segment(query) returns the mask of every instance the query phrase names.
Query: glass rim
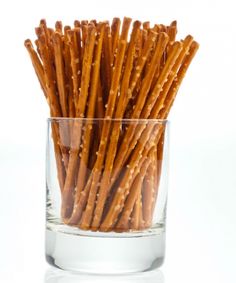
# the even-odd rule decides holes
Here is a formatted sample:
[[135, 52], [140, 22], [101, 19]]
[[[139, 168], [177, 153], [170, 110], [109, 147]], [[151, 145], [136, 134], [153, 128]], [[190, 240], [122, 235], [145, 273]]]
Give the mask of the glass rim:
[[138, 119], [120, 118], [83, 118], [75, 117], [77, 118], [67, 117], [49, 117], [51, 118], [47, 118], [47, 122], [67, 121], [87, 121], [94, 122], [105, 121], [120, 122], [129, 123], [133, 122], [140, 123], [150, 123], [169, 124], [169, 120], [167, 119]]

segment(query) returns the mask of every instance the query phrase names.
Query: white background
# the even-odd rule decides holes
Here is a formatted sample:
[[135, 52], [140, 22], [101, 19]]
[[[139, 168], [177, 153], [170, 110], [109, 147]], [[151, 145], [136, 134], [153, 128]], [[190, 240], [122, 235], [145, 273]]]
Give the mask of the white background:
[[45, 145], [47, 106], [23, 44], [25, 38], [34, 39], [34, 28], [41, 18], [46, 18], [51, 25], [58, 19], [67, 24], [72, 24], [74, 19], [96, 18], [110, 19], [114, 16], [131, 16], [132, 18], [167, 24], [174, 19], [178, 19], [179, 31], [179, 38], [191, 33], [201, 45], [198, 53], [179, 92], [177, 100], [170, 116], [171, 124], [170, 151], [170, 181], [168, 211], [167, 249], [166, 262], [160, 271], [138, 277], [106, 278], [80, 276], [71, 278], [66, 273], [58, 273], [54, 282], [129, 282], [194, 283], [223, 282], [232, 283], [236, 282], [235, 260], [236, 250], [236, 124], [236, 95], [235, 91], [236, 71], [236, 52], [235, 11], [233, 0], [215, 1], [211, 0], [199, 1], [180, 0], [176, 1], [122, 1], [91, 1], [46, 1], [18, 1], [8, 0], [0, 3], [0, 21], [1, 27], [0, 40], [0, 87], [1, 91], [0, 110], [0, 267], [0, 282], [11, 283], [44, 282], [44, 277], [49, 277], [52, 271], [44, 261], [44, 247]]

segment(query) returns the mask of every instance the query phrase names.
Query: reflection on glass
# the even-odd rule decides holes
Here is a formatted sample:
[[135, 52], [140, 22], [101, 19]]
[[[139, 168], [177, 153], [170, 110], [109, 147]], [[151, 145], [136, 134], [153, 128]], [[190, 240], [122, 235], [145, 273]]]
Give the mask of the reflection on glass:
[[164, 277], [163, 273], [159, 270], [155, 270], [153, 271], [136, 274], [114, 276], [116, 275], [91, 275], [75, 273], [63, 271], [58, 269], [50, 268], [45, 275], [45, 283], [164, 283]]

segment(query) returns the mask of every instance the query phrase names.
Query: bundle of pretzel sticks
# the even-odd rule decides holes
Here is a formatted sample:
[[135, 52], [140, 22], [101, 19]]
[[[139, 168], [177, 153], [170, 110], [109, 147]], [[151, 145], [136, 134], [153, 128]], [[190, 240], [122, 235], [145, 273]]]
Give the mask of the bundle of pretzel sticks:
[[[24, 42], [50, 109], [52, 133], [59, 184], [61, 192], [61, 218], [64, 223], [81, 229], [106, 232], [113, 231], [117, 232], [146, 229], [151, 227], [155, 206], [158, 199], [158, 188], [161, 172], [161, 165], [165, 132], [165, 123], [181, 83], [192, 60], [199, 46], [190, 34], [180, 41], [176, 41], [177, 27], [176, 20], [167, 26], [160, 24], [152, 25], [148, 22], [133, 21], [126, 17], [122, 21], [118, 18], [113, 18], [111, 25], [108, 21], [100, 22], [93, 20], [74, 21], [74, 26], [63, 26], [60, 21], [56, 22], [54, 29], [47, 27], [46, 20], [41, 20], [36, 32], [35, 48], [29, 38]], [[68, 118], [68, 123], [60, 124], [60, 117]]]

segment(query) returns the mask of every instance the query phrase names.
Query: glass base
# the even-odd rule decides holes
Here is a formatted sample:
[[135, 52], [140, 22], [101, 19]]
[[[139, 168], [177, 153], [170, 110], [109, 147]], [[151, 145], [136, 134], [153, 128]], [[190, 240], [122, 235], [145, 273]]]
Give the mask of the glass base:
[[75, 233], [75, 228], [68, 227], [63, 232], [61, 229], [57, 230], [46, 229], [46, 258], [48, 263], [63, 270], [74, 271], [86, 273], [101, 274], [119, 274], [141, 272], [155, 269], [161, 266], [164, 260], [165, 244], [165, 234], [163, 229], [156, 229], [134, 233], [113, 233], [87, 232], [76, 229], [77, 233]]

